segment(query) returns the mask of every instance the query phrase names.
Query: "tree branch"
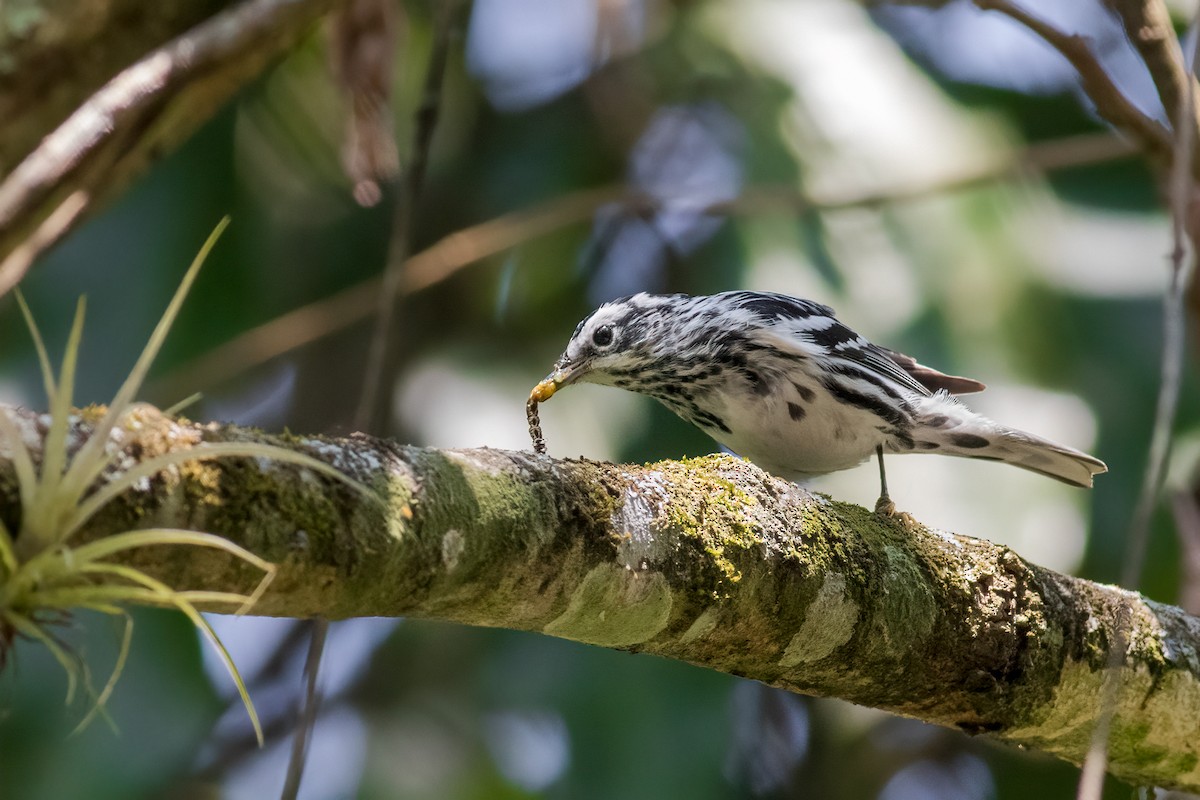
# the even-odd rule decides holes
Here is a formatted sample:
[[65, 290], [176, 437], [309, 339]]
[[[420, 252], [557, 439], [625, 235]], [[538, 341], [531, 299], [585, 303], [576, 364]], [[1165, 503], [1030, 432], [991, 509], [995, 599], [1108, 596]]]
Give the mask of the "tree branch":
[[1084, 91], [1096, 106], [1097, 113], [1117, 129], [1134, 138], [1157, 165], [1162, 166], [1171, 164], [1172, 144], [1170, 132], [1155, 120], [1142, 112], [1120, 89], [1092, 51], [1088, 40], [1082, 36], [1064, 33], [1034, 14], [1009, 0], [975, 0], [975, 5], [984, 10], [990, 10], [1005, 14], [1028, 28], [1057, 50], [1078, 71]]
[[[234, 427], [176, 422], [143, 405], [113, 437], [129, 460], [203, 441], [266, 441], [303, 450], [335, 465], [387, 497], [386, 511], [343, 486], [291, 465], [249, 458], [195, 463], [165, 473], [97, 515], [84, 535], [95, 538], [133, 527], [184, 526], [222, 534], [279, 565], [278, 576], [255, 612], [280, 616], [402, 615], [535, 631], [593, 644], [680, 659], [802, 693], [837, 697], [1081, 761], [1086, 754], [1108, 652], [1123, 614], [1131, 623], [1114, 717], [1110, 770], [1131, 782], [1200, 790], [1200, 619], [1134, 593], [1054, 573], [986, 541], [883, 521], [862, 508], [821, 499], [735, 459], [720, 456], [643, 466], [622, 466], [496, 450], [444, 451], [407, 447], [363, 436], [340, 439], [273, 437]], [[218, 553], [156, 551], [133, 552], [128, 562], [180, 588], [247, 591], [258, 576]], [[13, 525], [18, 497], [10, 463], [0, 461], [0, 518]], [[39, 442], [47, 422], [27, 411], [10, 411], [30, 442]]]
[[[805, 214], [915, 200], [1026, 175], [1113, 161], [1138, 153], [1127, 141], [1107, 132], [1072, 136], [1031, 144], [1009, 159], [988, 160], [946, 180], [900, 188], [884, 193], [875, 191], [835, 197], [810, 197], [792, 186], [776, 185], [749, 187], [733, 200], [714, 203], [696, 212], [712, 215]], [[602, 205], [617, 204], [628, 214], [657, 214], [665, 208], [663, 202], [616, 184], [578, 190], [456, 230], [406, 259], [399, 292], [413, 294], [440, 283], [470, 265], [567, 226], [588, 220]], [[155, 395], [170, 396], [188, 392], [191, 386], [215, 386], [266, 361], [330, 335], [364, 319], [377, 308], [383, 288], [383, 276], [373, 277], [286, 313], [219, 345], [155, 382]]]
[[[44, 139], [0, 184], [0, 296], [19, 281], [37, 255], [67, 233], [96, 206], [121, 192], [145, 167], [185, 139], [239, 89], [291, 46], [334, 4], [334, 0], [245, 0], [154, 50], [112, 78]], [[0, 108], [11, 101], [12, 93], [0, 94]]]
[[5, 120], [0, 141], [0, 175], [6, 175], [46, 136], [106, 81], [151, 50], [178, 36], [224, 6], [230, 0], [198, 0], [194, 2], [146, 2], [142, 0], [77, 0], [67, 3], [56, 0], [26, 0], [0, 4], [0, 120]]
[[1163, 107], [1174, 128], [1178, 130], [1181, 117], [1186, 116], [1189, 130], [1188, 140], [1192, 143], [1190, 160], [1194, 164], [1200, 160], [1195, 151], [1200, 144], [1200, 109], [1186, 101], [1188, 91], [1195, 93], [1197, 87], [1195, 78], [1189, 74], [1168, 8], [1162, 0], [1106, 0], [1106, 4], [1113, 9], [1121, 20], [1127, 35], [1149, 70]]

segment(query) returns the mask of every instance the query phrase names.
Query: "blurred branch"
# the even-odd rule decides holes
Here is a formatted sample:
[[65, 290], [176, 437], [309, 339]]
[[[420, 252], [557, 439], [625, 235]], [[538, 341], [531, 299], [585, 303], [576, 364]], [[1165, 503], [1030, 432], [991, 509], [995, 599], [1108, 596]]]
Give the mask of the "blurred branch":
[[375, 302], [376, 317], [364, 371], [364, 380], [354, 420], [355, 430], [370, 430], [380, 398], [386, 354], [390, 341], [391, 322], [398, 296], [405, 281], [418, 202], [422, 190], [434, 133], [440, 113], [443, 82], [450, 49], [452, 26], [458, 7], [457, 0], [440, 0], [435, 3], [433, 43], [420, 103], [417, 109], [412, 148], [404, 174], [399, 183], [388, 255], [382, 278], [382, 285]]
[[327, 28], [331, 63], [334, 76], [349, 106], [342, 150], [343, 168], [354, 187], [353, 194], [357, 202], [364, 207], [374, 206], [383, 197], [378, 182], [394, 179], [399, 166], [391, 99], [395, 70], [394, 63], [398, 42], [397, 31], [404, 27], [396, 20], [403, 12], [401, 4], [395, 0], [347, 0], [330, 16]]
[[1147, 155], [1161, 165], [1170, 164], [1172, 144], [1170, 132], [1156, 121], [1142, 112], [1119, 88], [1091, 50], [1087, 38], [1065, 33], [1009, 0], [974, 0], [979, 8], [1005, 14], [1028, 28], [1053, 47], [1074, 66], [1079, 74], [1084, 91], [1093, 102], [1100, 116], [1141, 144]]
[[[792, 185], [750, 187], [734, 200], [695, 210], [699, 214], [752, 216], [775, 213], [800, 214], [883, 205], [977, 187], [1001, 179], [1096, 164], [1138, 155], [1137, 148], [1109, 132], [1074, 136], [1032, 144], [1011, 159], [984, 162], [952, 179], [876, 192], [821, 198], [810, 197]], [[602, 206], [615, 203], [636, 214], [653, 214], [665, 206], [660, 199], [631, 193], [622, 184], [580, 190], [464, 228], [448, 235], [406, 261], [400, 284], [400, 294], [412, 294], [440, 283], [473, 264], [560, 229], [589, 220]], [[196, 387], [213, 387], [266, 361], [346, 328], [368, 317], [377, 307], [384, 280], [378, 276], [277, 317], [217, 347], [155, 383], [155, 394], [174, 398]]]
[[1200, 507], [1194, 493], [1190, 491], [1179, 491], [1171, 494], [1171, 505], [1181, 552], [1181, 581], [1180, 606], [1190, 614], [1200, 614]]
[[[441, 106], [443, 82], [450, 49], [452, 26], [458, 7], [456, 0], [435, 2], [433, 42], [420, 104], [417, 110], [413, 143], [405, 173], [399, 181], [388, 256], [382, 279], [382, 289], [376, 302], [376, 317], [364, 369], [364, 378], [353, 423], [355, 430], [370, 431], [384, 426], [375, 424], [383, 386], [391, 386], [385, 379], [386, 359], [391, 342], [391, 323], [411, 244], [412, 232]], [[281, 800], [297, 798], [307, 760], [307, 751], [322, 701], [318, 683], [318, 673], [328, 637], [330, 623], [327, 617], [318, 616], [311, 623], [311, 637], [304, 670], [305, 687]], [[396, 46], [389, 36], [379, 47], [364, 47], [360, 40], [356, 55], [359, 61], [375, 62], [364, 71], [375, 74], [374, 88], [366, 92], [385, 108], [390, 99], [378, 84], [386, 82], [390, 87], [390, 54]], [[366, 22], [364, 35], [383, 35], [380, 22], [388, 19], [395, 0], [353, 0], [352, 10]], [[357, 178], [355, 194], [361, 201], [378, 195], [378, 170], [371, 170], [369, 175], [354, 175], [351, 169], [351, 178]], [[353, 117], [360, 132], [371, 127], [381, 127], [377, 109], [364, 116], [356, 113]], [[391, 145], [394, 136], [389, 122], [377, 135]], [[385, 69], [371, 53], [382, 48], [388, 53]], [[339, 28], [356, 27], [348, 23]], [[363, 188], [369, 184], [375, 192]]]
[[[373, 506], [345, 486], [266, 459], [232, 459], [173, 469], [111, 504], [84, 534], [98, 538], [130, 527], [205, 527], [278, 564], [277, 578], [254, 612], [279, 616], [411, 616], [539, 632], [597, 645], [683, 660], [806, 694], [835, 697], [1081, 761], [1086, 752], [1110, 648], [1128, 624], [1112, 727], [1110, 771], [1132, 783], [1200, 790], [1200, 619], [1124, 590], [1054, 573], [989, 542], [884, 520], [859, 507], [823, 500], [736, 459], [722, 456], [638, 466], [566, 460], [498, 450], [443, 451], [402, 446], [360, 435], [345, 439], [271, 437], [250, 429], [160, 420], [113, 439], [128, 465], [191, 441], [257, 440], [299, 449], [327, 461], [383, 494], [389, 506]], [[256, 578], [215, 551], [180, 558], [166, 549], [119, 556], [174, 586], [244, 592]], [[18, 495], [11, 464], [0, 461], [0, 519], [13, 518]], [[33, 412], [8, 409], [27, 442], [40, 442], [43, 426]], [[89, 434], [75, 416], [72, 442]]]
[[[0, 296], [17, 284], [38, 254], [51, 246], [103, 202], [119, 194], [144, 168], [180, 143], [247, 82], [262, 72], [274, 59], [295, 45], [336, 0], [247, 0], [211, 17], [147, 54], [111, 79], [50, 133], [0, 182]], [[113, 27], [121, 27], [123, 16], [104, 17]], [[40, 82], [46, 77], [33, 70], [27, 79]], [[117, 37], [125, 48], [131, 45], [124, 37]]]
[[182, 33], [228, 4], [228, 0], [206, 0], [148, 3], [143, 0], [25, 0], [0, 3], [0, 51], [3, 55], [3, 67], [0, 71], [0, 120], [4, 121], [0, 143], [0, 176], [6, 175], [47, 135], [103, 83], [149, 51]]
[[[1195, 105], [1189, 102], [1188, 95], [1196, 90], [1197, 82], [1186, 66], [1168, 8], [1162, 0], [1106, 0], [1106, 4], [1115, 11], [1122, 22], [1128, 37], [1137, 50], [1150, 73], [1162, 104], [1174, 128], [1180, 130], [1179, 120], [1185, 119], [1189, 149], [1189, 161], [1200, 165], [1200, 156], [1196, 149], [1200, 144], [1200, 120]], [[1194, 166], [1192, 175], [1200, 178]]]
[[[1172, 243], [1168, 286], [1163, 298], [1163, 345], [1160, 367], [1160, 382], [1146, 469], [1131, 527], [1128, 549], [1122, 570], [1121, 581], [1123, 586], [1135, 587], [1140, 579], [1153, 511], [1157, 508], [1166, 474], [1182, 382], [1185, 351], [1186, 318], [1185, 293], [1194, 270], [1194, 254], [1190, 253], [1188, 244], [1196, 234], [1195, 202], [1196, 190], [1192, 162], [1195, 144], [1195, 127], [1189, 124], [1177, 127], [1168, 189], [1172, 226]], [[1180, 106], [1175, 113], [1176, 118], [1191, 119], [1195, 117], [1196, 104], [1193, 84], [1187, 82], [1185, 90], [1175, 97]], [[1183, 54], [1175, 48], [1172, 55], [1181, 61], [1177, 67], [1183, 71]], [[1186, 63], [1194, 64], [1196, 53], [1194, 44]]]
[[[1163, 299], [1163, 344], [1157, 402], [1147, 462], [1129, 533], [1126, 553], [1121, 572], [1121, 585], [1132, 588], [1140, 582], [1153, 514], [1158, 505], [1167, 470], [1182, 381], [1186, 324], [1185, 294], [1193, 262], [1186, 243], [1195, 235], [1192, 210], [1195, 191], [1194, 155], [1197, 141], [1195, 81], [1190, 74], [1196, 59], [1196, 36], [1192, 41], [1192, 51], [1185, 57], [1179, 46], [1166, 9], [1156, 0], [1146, 2], [1123, 3], [1122, 16], [1155, 81], [1173, 127], [1173, 148], [1168, 177], [1168, 194], [1172, 223], [1172, 244], [1169, 285]], [[1103, 792], [1104, 775], [1119, 684], [1123, 678], [1121, 652], [1132, 625], [1122, 618], [1117, 634], [1118, 648], [1111, 649], [1101, 694], [1100, 711], [1082, 773], [1078, 791], [1079, 800], [1100, 800]]]

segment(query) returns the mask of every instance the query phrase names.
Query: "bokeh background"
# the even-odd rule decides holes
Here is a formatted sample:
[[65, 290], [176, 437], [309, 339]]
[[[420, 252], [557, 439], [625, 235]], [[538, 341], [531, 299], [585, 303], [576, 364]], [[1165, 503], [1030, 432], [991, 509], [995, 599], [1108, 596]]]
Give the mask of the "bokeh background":
[[[1095, 119], [1067, 62], [1015, 23], [957, 0], [937, 9], [828, 0], [476, 0], [456, 13], [425, 188], [418, 198], [410, 244], [424, 273], [398, 302], [386, 375], [385, 431], [403, 441], [440, 447], [528, 447], [523, 400], [558, 355], [578, 320], [601, 301], [636, 291], [774, 290], [824, 301], [867, 337], [991, 386], [970, 405], [992, 417], [1096, 453], [1112, 468], [1089, 493], [993, 464], [918, 456], [892, 459], [888, 472], [898, 504], [928, 524], [1005, 543], [1039, 564], [1106, 582], [1119, 577], [1154, 414], [1170, 227], [1153, 176], [1136, 153]], [[334, 624], [322, 674], [326, 696], [300, 796], [310, 798], [1059, 798], [1073, 796], [1079, 771], [1064, 763], [832, 700], [807, 699], [695, 667], [525, 634], [425, 622], [363, 619]], [[381, 274], [393, 239], [396, 192], [362, 209], [341, 166], [347, 104], [330, 75], [326, 38], [316, 34], [114, 204], [43, 259], [22, 285], [54, 353], [62, 349], [77, 294], [89, 299], [77, 400], [102, 403], [116, 390], [198, 246], [223, 213], [234, 217], [173, 330], [144, 399], [166, 406], [201, 390], [190, 417], [334, 435], [351, 431], [375, 312], [373, 292], [337, 294]], [[0, 780], [11, 798], [274, 797], [282, 786], [306, 645], [305, 628], [289, 621], [216, 618], [274, 735], [259, 752], [226, 677], [180, 615], [138, 609], [131, 661], [109, 707], [119, 733], [102, 724], [67, 739], [81, 710], [63, 708], [64, 677], [46, 653], [20, 644], [0, 678]], [[649, 400], [605, 388], [573, 387], [542, 409], [551, 455], [641, 461], [712, 452], [712, 441]], [[1150, 82], [1103, 2], [1037, 4], [1061, 28], [1090, 36], [1106, 67], [1149, 115], [1164, 118]], [[392, 101], [400, 159], [406, 161], [435, 30], [429, 3], [401, 3]], [[1194, 555], [1166, 509], [1155, 517], [1141, 589], [1159, 601], [1196, 603]], [[0, 401], [44, 408], [33, 350], [11, 297], [0, 300]], [[108, 620], [80, 617], [70, 635], [97, 674], [108, 674], [120, 637]], [[1198, 390], [1189, 359], [1170, 487], [1190, 486]], [[872, 504], [878, 487], [873, 464], [814, 483], [837, 498]], [[292, 328], [277, 320], [300, 307], [310, 311]], [[1130, 788], [1111, 782], [1105, 797], [1129, 797]]]

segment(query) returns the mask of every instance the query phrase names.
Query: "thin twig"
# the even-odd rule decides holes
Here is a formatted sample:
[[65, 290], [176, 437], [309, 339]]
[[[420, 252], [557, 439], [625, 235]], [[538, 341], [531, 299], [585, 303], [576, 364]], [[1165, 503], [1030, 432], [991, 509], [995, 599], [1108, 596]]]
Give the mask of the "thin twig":
[[443, 80], [450, 47], [450, 36], [457, 3], [450, 0], [435, 3], [434, 41], [421, 100], [417, 113], [413, 147], [405, 175], [400, 181], [390, 249], [381, 292], [377, 300], [376, 323], [368, 352], [359, 404], [355, 416], [354, 428], [364, 431], [369, 427], [379, 400], [380, 389], [396, 300], [403, 285], [415, 221], [417, 201], [423, 186], [434, 131], [439, 117]]
[[1120, 675], [1128, 647], [1128, 633], [1132, 625], [1132, 619], [1128, 608], [1122, 605], [1116, 608], [1113, 639], [1109, 644], [1109, 657], [1104, 680], [1101, 687], [1099, 710], [1088, 751], [1085, 758], [1077, 791], [1077, 800], [1101, 800], [1108, 764], [1108, 741], [1121, 683]]
[[[215, 744], [217, 752], [203, 761], [201, 766], [194, 769], [189, 778], [202, 783], [215, 782], [226, 776], [235, 768], [260, 754], [254, 732], [247, 728], [221, 737]], [[292, 713], [276, 713], [263, 721], [262, 725], [265, 742], [274, 742], [293, 729], [295, 717]], [[227, 705], [233, 707], [232, 702]]]
[[1171, 493], [1171, 503], [1177, 535], [1182, 555], [1181, 562], [1182, 577], [1181, 581], [1180, 606], [1193, 615], [1200, 614], [1200, 507], [1194, 493], [1190, 490]]
[[[400, 179], [388, 259], [377, 304], [376, 322], [365, 367], [364, 381], [354, 423], [355, 429], [366, 430], [370, 427], [378, 401], [391, 329], [391, 319], [402, 283], [409, 254], [418, 201], [423, 185], [434, 133], [439, 116], [444, 79], [457, 3], [451, 0], [435, 3], [433, 43], [420, 104], [417, 111], [413, 147], [405, 175]], [[322, 617], [312, 619], [312, 634], [305, 667], [305, 695], [296, 730], [285, 783], [280, 800], [296, 800], [307, 757], [307, 748], [319, 711], [322, 699], [317, 680], [319, 668], [329, 631], [329, 620]]]
[[[290, 666], [302, 648], [307, 649], [311, 636], [307, 619], [290, 620], [284, 636], [272, 649], [267, 661], [249, 678], [249, 688], [252, 695], [268, 690], [275, 684], [290, 677]], [[204, 781], [211, 781], [227, 774], [232, 768], [259, 754], [256, 736], [248, 725], [228, 734], [217, 737], [213, 743], [214, 751], [205, 758], [202, 765], [192, 773], [192, 777]], [[267, 707], [262, 710], [262, 725], [265, 741], [272, 742], [295, 730], [296, 715], [292, 709]], [[239, 708], [241, 703], [235, 696], [226, 700], [222, 717]]]
[[324, 618], [313, 618], [309, 627], [311, 632], [304, 670], [304, 684], [305, 692], [300, 712], [297, 717], [290, 757], [284, 785], [281, 794], [281, 800], [295, 800], [298, 794], [307, 756], [308, 748], [320, 708], [322, 697], [318, 684], [319, 669], [329, 630], [329, 621]]
[[[1170, 176], [1170, 200], [1173, 244], [1170, 259], [1170, 282], [1163, 300], [1163, 345], [1159, 393], [1147, 464], [1133, 520], [1121, 581], [1128, 588], [1135, 587], [1141, 575], [1150, 522], [1162, 488], [1171, 447], [1171, 435], [1177, 410], [1182, 377], [1186, 327], [1185, 291], [1191, 276], [1194, 254], [1189, 258], [1188, 243], [1192, 225], [1190, 221], [1194, 183], [1192, 176], [1193, 125], [1181, 125], [1176, 138], [1175, 161]], [[1182, 119], [1189, 119], [1193, 114], [1194, 92], [1183, 96]], [[1195, 63], [1196, 49], [1194, 45], [1187, 63]], [[1200, 26], [1200, 15], [1192, 27]]]
[[[1107, 132], [1066, 137], [1031, 145], [1013, 161], [988, 163], [949, 180], [885, 192], [875, 191], [833, 198], [810, 198], [791, 185], [751, 187], [737, 198], [697, 210], [699, 214], [748, 216], [773, 213], [799, 214], [884, 205], [970, 188], [1006, 177], [1086, 166], [1136, 155], [1139, 151], [1122, 138]], [[405, 294], [412, 294], [438, 284], [472, 264], [559, 229], [588, 220], [602, 206], [616, 202], [633, 214], [661, 210], [661, 202], [647, 196], [631, 194], [625, 186], [612, 185], [580, 190], [467, 227], [450, 234], [407, 260], [401, 290]], [[353, 325], [376, 309], [382, 289], [382, 277], [373, 277], [271, 320], [210, 351], [155, 383], [155, 395], [178, 396], [183, 385], [213, 387], [254, 367]]]
[[111, 79], [53, 132], [0, 183], [0, 296], [19, 282], [37, 255], [60, 240], [94, 209], [125, 187], [138, 172], [188, 135], [237, 90], [266, 67], [277, 55], [291, 48], [335, 0], [250, 0], [223, 11], [149, 54]]
[[381, 181], [393, 181], [400, 166], [392, 113], [391, 96], [395, 72], [394, 60], [398, 45], [397, 31], [405, 27], [397, 22], [403, 5], [395, 0], [347, 0], [328, 20], [330, 63], [347, 105], [346, 123], [342, 149], [343, 168], [354, 186], [353, 195], [361, 206], [373, 206], [382, 199]]
[[[1172, 222], [1172, 249], [1170, 257], [1170, 282], [1163, 299], [1163, 343], [1158, 397], [1146, 468], [1134, 513], [1121, 574], [1121, 585], [1136, 589], [1142, 572], [1152, 516], [1160, 497], [1171, 449], [1172, 435], [1181, 388], [1186, 328], [1185, 292], [1194, 258], [1188, 251], [1192, 201], [1195, 181], [1192, 175], [1195, 131], [1195, 88], [1193, 82], [1188, 82], [1178, 101], [1182, 104], [1173, 118], [1188, 121], [1176, 126], [1168, 189]], [[1122, 619], [1117, 638], [1110, 651], [1102, 693], [1100, 711], [1082, 773], [1078, 791], [1079, 800], [1100, 800], [1107, 763], [1108, 743], [1125, 654], [1127, 633], [1132, 622]], [[1192, 26], [1192, 48], [1180, 65], [1189, 75], [1196, 61], [1200, 11]]]

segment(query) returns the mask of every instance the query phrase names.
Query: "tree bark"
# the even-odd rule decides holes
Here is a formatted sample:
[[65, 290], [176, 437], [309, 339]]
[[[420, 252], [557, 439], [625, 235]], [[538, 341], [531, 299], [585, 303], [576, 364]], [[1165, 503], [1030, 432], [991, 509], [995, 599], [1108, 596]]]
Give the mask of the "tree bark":
[[74, 112], [104, 82], [148, 53], [229, 4], [229, 0], [162, 0], [150, 4], [141, 0], [25, 0], [0, 5], [0, 116], [5, 122], [0, 142], [0, 175], [7, 175], [41, 139]]
[[119, 195], [142, 171], [181, 143], [245, 85], [301, 40], [337, 0], [244, 0], [218, 12], [219, 1], [142, 3], [118, 0], [105, 4], [85, 0], [75, 3], [31, 0], [0, 9], [0, 120], [16, 120], [0, 136], [0, 295], [18, 283], [35, 258], [107, 201]]
[[[322, 459], [379, 493], [385, 502], [375, 505], [349, 487], [294, 465], [260, 459], [197, 460], [167, 471], [108, 506], [81, 535], [88, 539], [140, 527], [184, 527], [223, 535], [278, 565], [278, 575], [253, 613], [292, 617], [411, 616], [540, 632], [591, 644], [679, 659], [805, 694], [834, 697], [1040, 750], [1079, 764], [1086, 755], [1110, 647], [1122, 618], [1130, 627], [1110, 744], [1112, 773], [1133, 783], [1200, 790], [1200, 619], [1131, 592], [1055, 573], [986, 541], [881, 519], [864, 509], [815, 496], [737, 459], [721, 456], [637, 466], [549, 458], [522, 451], [422, 449], [357, 435], [344, 439], [266, 435], [252, 430], [171, 420], [148, 406], [137, 406], [108, 443], [125, 467], [156, 454], [205, 442], [257, 441], [293, 448]], [[178, 588], [247, 591], [260, 576], [223, 553], [158, 547], [133, 552], [123, 559]], [[12, 530], [20, 520], [12, 465], [0, 459], [0, 515]], [[26, 411], [11, 410], [30, 444], [40, 442], [48, 421]], [[77, 419], [72, 440], [77, 447], [90, 431]]]

